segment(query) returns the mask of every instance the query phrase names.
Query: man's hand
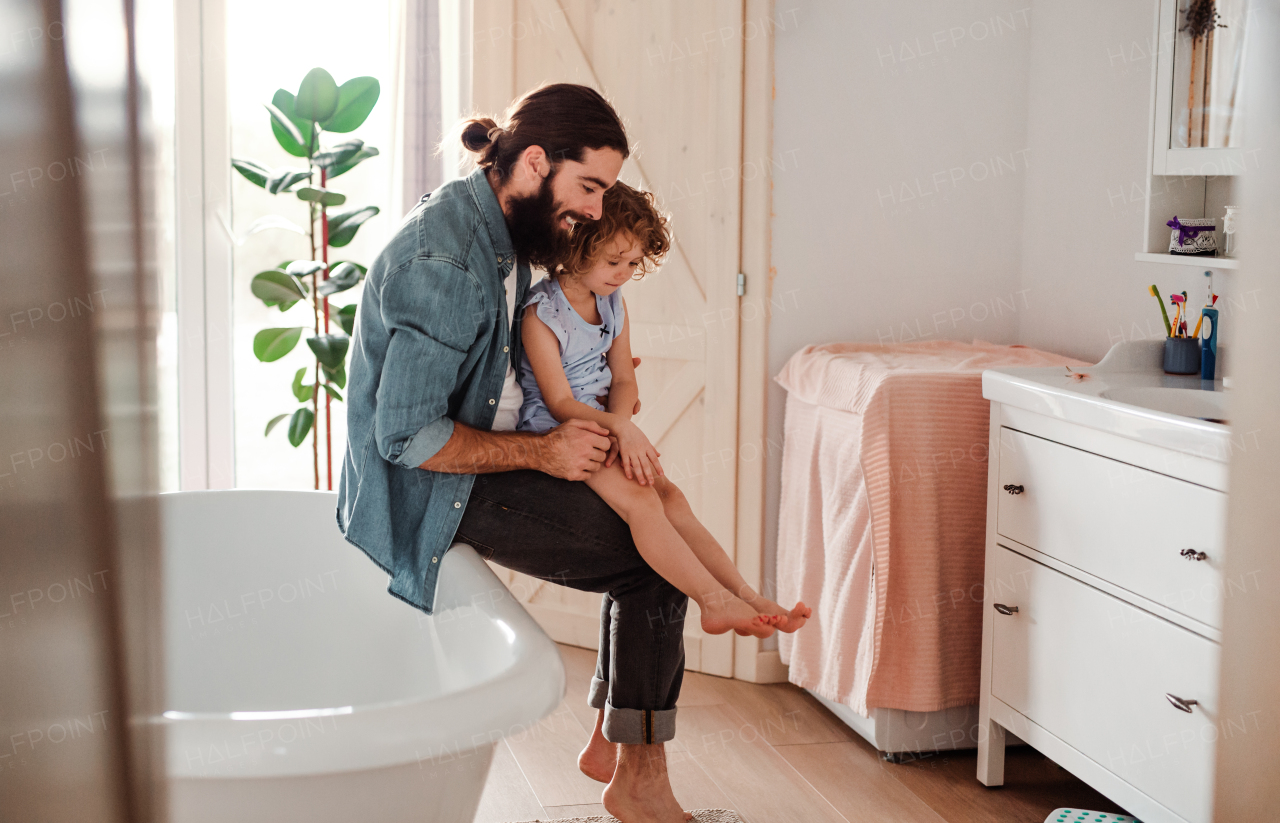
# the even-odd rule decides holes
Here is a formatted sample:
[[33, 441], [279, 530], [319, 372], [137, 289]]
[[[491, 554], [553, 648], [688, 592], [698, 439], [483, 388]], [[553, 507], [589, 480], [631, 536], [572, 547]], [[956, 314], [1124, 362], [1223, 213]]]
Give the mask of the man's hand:
[[572, 419], [542, 435], [542, 472], [568, 480], [584, 480], [592, 473], [600, 469], [610, 449], [609, 431], [596, 423], [586, 420]]

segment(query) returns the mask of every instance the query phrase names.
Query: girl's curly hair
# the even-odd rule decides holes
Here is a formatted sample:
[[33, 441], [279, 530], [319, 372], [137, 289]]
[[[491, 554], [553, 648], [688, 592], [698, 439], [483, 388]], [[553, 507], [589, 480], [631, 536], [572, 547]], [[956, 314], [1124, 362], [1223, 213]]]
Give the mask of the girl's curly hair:
[[618, 181], [604, 193], [601, 218], [595, 221], [575, 223], [571, 236], [569, 252], [561, 263], [563, 272], [572, 276], [589, 271], [603, 253], [606, 245], [610, 243], [620, 234], [629, 234], [637, 241], [643, 254], [634, 279], [639, 279], [656, 269], [669, 251], [671, 242], [668, 217], [658, 210], [654, 195]]

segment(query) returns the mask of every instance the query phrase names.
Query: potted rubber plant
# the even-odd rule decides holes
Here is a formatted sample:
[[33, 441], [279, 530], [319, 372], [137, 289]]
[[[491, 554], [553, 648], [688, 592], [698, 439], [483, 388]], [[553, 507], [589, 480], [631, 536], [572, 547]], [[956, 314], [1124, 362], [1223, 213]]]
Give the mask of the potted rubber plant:
[[347, 246], [364, 223], [379, 213], [377, 206], [349, 206], [345, 195], [329, 187], [332, 181], [379, 152], [355, 137], [328, 143], [328, 135], [346, 135], [363, 125], [379, 98], [380, 86], [376, 77], [353, 77], [340, 85], [321, 67], [308, 71], [295, 94], [280, 88], [265, 106], [276, 141], [286, 153], [307, 165], [270, 168], [253, 160], [234, 158], [231, 165], [248, 180], [272, 194], [291, 194], [306, 206], [308, 218], [306, 229], [296, 227], [285, 218], [273, 216], [257, 222], [265, 227], [291, 227], [309, 237], [310, 259], [286, 261], [252, 276], [250, 292], [270, 308], [311, 314], [305, 324], [261, 329], [254, 337], [253, 352], [262, 363], [276, 361], [290, 353], [303, 338], [314, 356], [314, 365], [297, 370], [288, 389], [300, 407], [278, 415], [266, 423], [264, 436], [286, 420], [287, 441], [295, 448], [311, 438], [316, 489], [321, 488], [320, 447], [321, 394], [326, 445], [327, 487], [332, 488], [331, 402], [342, 402], [346, 381], [346, 364], [357, 305], [330, 306], [330, 297], [354, 288], [366, 276], [366, 267], [350, 260], [331, 261], [331, 250]]

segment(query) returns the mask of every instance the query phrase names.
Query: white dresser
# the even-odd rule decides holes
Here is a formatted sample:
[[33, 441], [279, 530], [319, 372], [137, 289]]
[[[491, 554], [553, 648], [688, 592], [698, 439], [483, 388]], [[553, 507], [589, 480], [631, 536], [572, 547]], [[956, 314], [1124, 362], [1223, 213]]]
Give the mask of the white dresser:
[[1159, 366], [1160, 340], [1120, 344], [1080, 382], [1059, 369], [1006, 369], [984, 373], [984, 395], [992, 401], [991, 417], [978, 779], [989, 787], [1002, 784], [1005, 730], [1011, 731], [1146, 823], [1210, 823], [1215, 744], [1219, 736], [1247, 730], [1250, 718], [1221, 718], [1216, 710], [1221, 602], [1234, 591], [1256, 588], [1255, 581], [1222, 579], [1227, 465], [1231, 449], [1247, 448], [1247, 439], [1212, 421], [1226, 416], [1222, 384], [1164, 375]]

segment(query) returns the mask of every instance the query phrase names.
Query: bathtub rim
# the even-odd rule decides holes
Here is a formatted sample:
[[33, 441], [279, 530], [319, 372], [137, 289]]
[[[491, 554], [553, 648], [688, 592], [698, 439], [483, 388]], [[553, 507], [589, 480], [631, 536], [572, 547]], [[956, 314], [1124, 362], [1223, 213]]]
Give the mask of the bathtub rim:
[[[560, 653], [550, 638], [470, 545], [455, 541], [442, 559], [441, 580], [454, 579], [454, 584], [437, 589], [435, 614], [425, 619], [478, 617], [491, 622], [502, 620], [515, 634], [514, 659], [506, 669], [460, 690], [432, 696], [408, 697], [347, 706], [288, 709], [258, 713], [270, 717], [232, 717], [237, 711], [191, 712], [170, 708], [167, 692], [162, 712], [141, 720], [145, 724], [162, 726], [167, 744], [167, 775], [174, 779], [238, 779], [354, 772], [429, 760], [442, 752], [461, 753], [494, 743], [516, 730], [529, 729], [555, 710], [565, 694], [565, 673]], [[335, 735], [316, 735], [308, 745], [292, 746], [283, 753], [268, 752], [263, 747], [229, 758], [217, 768], [193, 763], [190, 753], [259, 735], [284, 722], [335, 718], [349, 731]], [[336, 494], [328, 491], [233, 489], [161, 493], [161, 522], [163, 531], [165, 499], [229, 498], [250, 495], [321, 497], [336, 510]], [[500, 587], [506, 597], [475, 599], [471, 596]], [[473, 718], [480, 707], [489, 713], [488, 722], [478, 723]], [[368, 557], [359, 547], [344, 540], [344, 548]], [[308, 713], [301, 717], [280, 717], [292, 713]], [[412, 605], [396, 600], [402, 608], [413, 609]], [[334, 521], [335, 536], [343, 537]]]

